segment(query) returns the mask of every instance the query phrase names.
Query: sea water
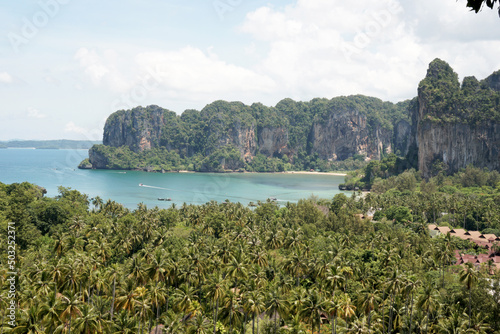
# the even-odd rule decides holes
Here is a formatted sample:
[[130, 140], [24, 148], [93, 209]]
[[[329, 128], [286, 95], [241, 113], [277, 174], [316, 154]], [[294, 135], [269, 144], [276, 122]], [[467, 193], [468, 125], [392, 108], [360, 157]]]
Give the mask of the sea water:
[[[320, 198], [330, 199], [336, 194], [341, 192], [337, 186], [345, 180], [343, 176], [319, 174], [253, 173], [151, 173], [135, 171], [95, 170], [81, 170], [77, 168], [79, 162], [88, 156], [88, 150], [16, 149], [0, 149], [0, 182], [8, 184], [25, 181], [39, 185], [47, 190], [47, 196], [53, 197], [58, 195], [58, 187], [68, 187], [86, 194], [91, 198], [98, 196], [104, 200], [111, 199], [131, 209], [135, 209], [140, 202], [150, 207], [168, 208], [172, 205], [193, 204], [202, 204], [213, 200], [220, 202], [227, 200], [234, 202], [240, 202], [246, 205], [252, 202], [263, 201], [275, 197], [280, 204], [284, 204], [313, 196]], [[160, 202], [159, 198], [172, 200]]]

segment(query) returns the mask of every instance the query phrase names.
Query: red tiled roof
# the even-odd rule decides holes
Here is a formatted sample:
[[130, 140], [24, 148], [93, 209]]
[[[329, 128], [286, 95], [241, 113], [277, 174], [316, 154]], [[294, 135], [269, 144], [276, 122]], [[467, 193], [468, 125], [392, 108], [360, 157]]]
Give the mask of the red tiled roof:
[[462, 229], [452, 229], [450, 232], [450, 233], [455, 234], [458, 236], [459, 235], [464, 235], [466, 232], [466, 230]]
[[442, 234], [446, 234], [452, 230], [449, 227], [445, 226], [438, 226], [437, 228]]
[[429, 230], [437, 230], [437, 225], [433, 224], [429, 224], [428, 226]]
[[464, 234], [472, 236], [474, 238], [479, 238], [482, 234], [478, 231], [468, 231]]
[[477, 263], [477, 259], [475, 257], [473, 258], [463, 258], [463, 263]]
[[481, 263], [486, 262], [490, 259], [488, 255], [486, 254], [481, 254], [477, 256], [478, 261]]
[[477, 244], [477, 245], [482, 247], [485, 248], [489, 249], [491, 246], [491, 244], [483, 239], [478, 239], [475, 238], [471, 240]]

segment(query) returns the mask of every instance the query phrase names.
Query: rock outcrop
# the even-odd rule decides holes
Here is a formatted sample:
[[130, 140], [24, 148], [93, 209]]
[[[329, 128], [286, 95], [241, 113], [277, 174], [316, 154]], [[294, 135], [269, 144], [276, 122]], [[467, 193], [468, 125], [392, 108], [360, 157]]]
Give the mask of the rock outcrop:
[[[126, 147], [135, 153], [157, 148], [177, 151], [183, 159], [199, 154], [206, 157], [225, 147], [232, 147], [238, 150], [243, 161], [250, 162], [258, 153], [268, 157], [280, 157], [286, 156], [293, 161], [299, 152], [316, 155], [325, 160], [344, 160], [357, 155], [364, 156], [367, 160], [376, 159], [393, 151], [394, 138], [398, 139], [406, 134], [404, 130], [408, 123], [402, 123], [398, 127], [400, 135], [394, 137], [388, 114], [384, 116], [384, 111], [397, 109], [397, 105], [374, 98], [359, 95], [350, 97], [341, 97], [330, 100], [318, 99], [306, 103], [285, 99], [275, 107], [269, 108], [259, 104], [247, 106], [239, 102], [216, 101], [208, 105], [201, 111], [189, 110], [179, 116], [170, 111], [157, 106], [139, 107], [129, 110], [118, 111], [109, 117], [104, 127], [103, 146], [108, 147]], [[89, 158], [93, 168], [111, 168], [105, 150], [97, 147], [90, 151]]]
[[472, 125], [455, 122], [451, 123], [434, 123], [428, 120], [423, 120], [418, 126], [419, 160], [419, 168], [425, 177], [432, 176], [432, 167], [437, 162], [443, 162], [448, 173], [454, 173], [461, 169], [471, 165], [478, 167], [486, 167], [491, 170], [500, 170], [500, 124], [488, 124]]
[[[344, 160], [357, 155], [364, 156], [366, 160], [379, 159], [384, 155], [394, 152], [408, 158], [409, 165], [418, 167], [425, 177], [431, 177], [437, 162], [451, 174], [470, 164], [500, 170], [500, 70], [481, 81], [473, 77], [466, 77], [460, 85], [457, 75], [446, 62], [436, 59], [430, 64], [426, 77], [419, 85], [417, 98], [396, 104], [360, 95], [328, 99], [314, 99], [309, 102], [296, 102], [290, 99], [284, 99], [274, 107], [267, 107], [259, 103], [248, 106], [240, 102], [215, 101], [199, 111], [187, 110], [180, 117], [171, 111], [155, 106], [141, 107], [116, 112], [109, 117], [104, 128], [103, 147], [96, 146], [89, 151], [89, 158], [92, 168], [111, 168], [106, 153], [106, 147], [127, 147], [119, 154], [127, 156], [127, 148], [134, 152], [141, 152], [156, 148], [177, 152], [181, 158], [188, 158], [198, 155], [205, 157], [221, 153], [221, 149], [237, 149], [231, 157], [235, 167], [250, 161], [259, 154], [269, 157], [287, 157], [291, 162], [300, 154], [309, 154], [329, 161]], [[121, 161], [121, 168], [134, 168]], [[82, 167], [90, 167], [88, 161]]]
[[461, 89], [457, 76], [448, 64], [436, 58], [431, 64], [426, 77], [420, 84], [419, 89], [416, 128], [416, 140], [418, 148], [418, 165], [424, 176], [429, 177], [433, 175], [433, 167], [437, 163], [445, 163], [440, 168], [445, 168], [449, 174], [471, 165], [492, 169], [500, 170], [500, 124], [498, 117], [500, 110], [499, 102], [500, 98], [500, 72], [495, 73], [480, 83], [474, 78], [465, 78]]
[[327, 160], [344, 160], [355, 155], [362, 155], [369, 159], [374, 159], [379, 160], [383, 154], [392, 153], [392, 132], [379, 126], [371, 127], [368, 126], [367, 117], [356, 110], [351, 111], [333, 112], [329, 114], [326, 121], [314, 122], [310, 138], [312, 148], [311, 152], [319, 154], [320, 158]]
[[136, 152], [150, 149], [159, 146], [163, 128], [168, 120], [176, 117], [175, 113], [161, 108], [157, 106], [150, 106], [146, 108], [139, 107], [129, 110], [125, 110], [119, 111], [111, 115], [107, 120], [104, 127], [103, 144], [107, 146], [119, 147], [122, 146], [128, 146], [131, 150]]
[[267, 156], [280, 156], [286, 154], [290, 154], [290, 150], [288, 146], [288, 133], [287, 129], [282, 128], [278, 127], [266, 127], [262, 128], [258, 135], [258, 143], [259, 153], [263, 154]]

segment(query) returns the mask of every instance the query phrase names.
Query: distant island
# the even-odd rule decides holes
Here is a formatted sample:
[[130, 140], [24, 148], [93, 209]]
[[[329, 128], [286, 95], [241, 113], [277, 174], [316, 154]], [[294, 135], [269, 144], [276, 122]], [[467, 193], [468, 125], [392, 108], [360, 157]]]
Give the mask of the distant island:
[[482, 81], [467, 76], [460, 85], [458, 76], [446, 62], [436, 58], [430, 65], [426, 76], [419, 84], [417, 98], [397, 103], [386, 102], [374, 97], [359, 95], [337, 97], [332, 99], [317, 98], [307, 102], [299, 102], [286, 98], [272, 108], [257, 102], [249, 106], [239, 102], [215, 101], [201, 110], [186, 110], [181, 115], [157, 106], [137, 107], [130, 110], [120, 110], [110, 115], [105, 124], [102, 144], [94, 145], [89, 151], [89, 157], [80, 164], [79, 168], [161, 171], [177, 171], [182, 170], [206, 172], [243, 171], [258, 172], [307, 171], [347, 171], [366, 167], [370, 161], [378, 161], [394, 154], [404, 160], [399, 166], [404, 169], [413, 168], [420, 170], [425, 177], [430, 177], [435, 169], [444, 169], [450, 174], [470, 165], [500, 170], [500, 70]]
[[101, 144], [101, 141], [72, 140], [60, 139], [62, 140], [20, 140], [4, 141], [0, 141], [0, 148], [24, 148], [47, 149], [90, 149], [92, 146]]

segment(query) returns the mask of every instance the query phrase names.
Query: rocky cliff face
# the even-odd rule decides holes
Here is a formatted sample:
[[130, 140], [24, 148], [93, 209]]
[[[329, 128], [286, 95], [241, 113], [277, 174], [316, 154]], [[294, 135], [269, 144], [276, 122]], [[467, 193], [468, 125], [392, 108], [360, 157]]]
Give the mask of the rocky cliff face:
[[392, 132], [379, 126], [372, 128], [367, 125], [367, 117], [356, 111], [347, 111], [343, 112], [331, 112], [326, 121], [314, 122], [310, 138], [312, 147], [311, 152], [319, 154], [320, 158], [327, 160], [344, 160], [357, 154], [364, 155], [369, 159], [379, 159], [383, 153], [392, 153]]
[[107, 169], [108, 167], [109, 162], [105, 155], [98, 151], [97, 146], [93, 146], [89, 151], [89, 160], [91, 164], [91, 168], [96, 169]]
[[[360, 95], [328, 99], [314, 99], [309, 102], [297, 102], [286, 98], [274, 107], [266, 107], [261, 104], [245, 105], [240, 102], [215, 101], [200, 111], [187, 110], [181, 116], [157, 106], [140, 107], [116, 112], [109, 117], [105, 125], [103, 143], [105, 148], [126, 146], [133, 151], [138, 152], [160, 147], [176, 151], [181, 158], [189, 158], [198, 154], [205, 157], [217, 153], [220, 149], [229, 147], [236, 148], [243, 160], [250, 161], [258, 154], [273, 157], [287, 156], [293, 159], [301, 151], [316, 155], [325, 160], [344, 160], [355, 155], [364, 155], [368, 159], [380, 159], [382, 155], [394, 152], [407, 157], [412, 166], [418, 166], [425, 177], [432, 176], [432, 166], [436, 161], [445, 163], [450, 174], [470, 164], [500, 170], [500, 70], [480, 82], [474, 77], [466, 77], [460, 86], [458, 76], [447, 63], [437, 59], [430, 64], [426, 78], [419, 84], [418, 98], [396, 104]], [[93, 168], [109, 168], [104, 148], [93, 148], [88, 155]], [[232, 156], [235, 163], [240, 164], [241, 160]], [[406, 119], [409, 111], [412, 120]]]
[[[183, 157], [190, 157], [197, 154], [208, 156], [225, 147], [231, 146], [239, 151], [243, 160], [250, 161], [259, 153], [269, 157], [281, 157], [285, 154], [292, 159], [301, 149], [311, 154], [317, 153], [320, 158], [327, 160], [344, 160], [357, 154], [365, 156], [369, 159], [380, 159], [382, 155], [393, 151], [393, 131], [381, 126], [378, 118], [368, 119], [367, 113], [377, 114], [378, 107], [383, 108], [383, 102], [377, 99], [360, 96], [351, 97], [343, 97], [328, 104], [328, 100], [315, 100], [319, 104], [309, 106], [305, 103], [297, 103], [290, 99], [286, 99], [279, 109], [249, 106], [236, 102], [217, 101], [207, 106], [200, 112], [191, 110], [181, 116], [156, 106], [138, 107], [131, 110], [119, 111], [110, 116], [105, 125], [103, 142], [104, 146], [119, 147], [126, 146], [136, 153], [159, 147], [177, 151]], [[108, 162], [105, 157], [105, 151], [94, 149], [88, 155], [93, 168], [107, 168]], [[400, 133], [397, 138], [406, 136], [408, 123], [398, 126]], [[322, 114], [314, 121], [316, 114]], [[360, 113], [359, 108], [366, 110]]]
[[156, 106], [150, 106], [146, 108], [138, 107], [131, 110], [117, 112], [110, 116], [105, 123], [103, 139], [103, 144], [107, 146], [119, 147], [122, 146], [127, 146], [133, 151], [137, 152], [147, 150], [154, 147], [158, 147], [162, 133], [162, 130], [165, 125], [168, 118], [175, 117], [175, 113], [166, 110]]
[[267, 156], [278, 156], [286, 154], [291, 154], [288, 145], [288, 132], [286, 129], [277, 127], [264, 127], [259, 133], [258, 137], [258, 141], [259, 153], [263, 154]]
[[401, 120], [395, 125], [394, 130], [394, 135], [393, 139], [394, 147], [394, 152], [398, 155], [405, 156], [409, 151], [409, 149], [412, 143], [412, 126], [409, 122], [405, 120]]
[[483, 124], [476, 126], [458, 123], [448, 123], [440, 124], [427, 120], [423, 120], [418, 127], [419, 157], [419, 168], [423, 173], [424, 176], [428, 177], [432, 175], [432, 165], [437, 161], [441, 161], [446, 164], [448, 173], [454, 173], [461, 169], [471, 165], [482, 167], [486, 167], [491, 170], [495, 169], [500, 171], [500, 124]]
[[[465, 78], [461, 89], [456, 75], [448, 64], [438, 59], [431, 63], [426, 77], [421, 83], [419, 89], [416, 128], [416, 140], [418, 147], [418, 165], [424, 176], [429, 177], [433, 175], [433, 165], [437, 162], [443, 162], [449, 174], [471, 165], [493, 169], [500, 170], [500, 124], [494, 111], [499, 112], [499, 95], [495, 92], [500, 90], [500, 72], [495, 73], [480, 83], [474, 78]], [[469, 86], [467, 82], [477, 82], [476, 86]]]

